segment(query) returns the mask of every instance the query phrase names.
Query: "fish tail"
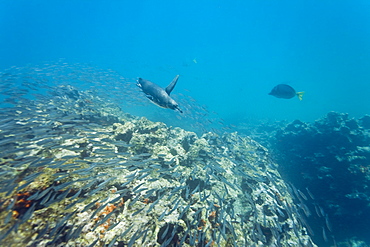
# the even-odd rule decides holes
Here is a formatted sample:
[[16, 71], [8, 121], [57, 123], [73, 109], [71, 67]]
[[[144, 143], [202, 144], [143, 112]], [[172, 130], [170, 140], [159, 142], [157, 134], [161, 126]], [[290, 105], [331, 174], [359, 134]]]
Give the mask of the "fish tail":
[[304, 93], [305, 92], [298, 92], [296, 93], [300, 101], [301, 100], [302, 100]]

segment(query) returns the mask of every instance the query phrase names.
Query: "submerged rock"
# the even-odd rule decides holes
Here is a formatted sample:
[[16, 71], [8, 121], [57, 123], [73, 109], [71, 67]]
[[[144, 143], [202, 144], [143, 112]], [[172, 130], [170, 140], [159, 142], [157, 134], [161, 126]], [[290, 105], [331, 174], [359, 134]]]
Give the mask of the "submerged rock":
[[92, 91], [82, 91], [70, 86], [56, 87], [48, 86], [49, 93], [31, 100], [20, 95], [12, 95], [12, 107], [1, 108], [0, 131], [0, 174], [0, 243], [5, 246], [202, 246], [315, 246], [308, 234], [310, 228], [301, 212], [302, 206], [295, 205], [288, 188], [276, 169], [277, 165], [270, 160], [268, 150], [248, 137], [242, 137], [236, 133], [226, 133], [222, 136], [209, 132], [199, 137], [194, 133], [123, 113], [118, 106]]
[[[339, 241], [348, 242], [354, 237], [369, 241], [370, 221], [369, 207], [370, 195], [370, 168], [369, 164], [370, 156], [370, 116], [365, 116], [359, 119], [350, 118], [348, 114], [331, 112], [324, 117], [312, 123], [307, 123], [297, 120], [290, 123], [279, 123], [260, 125], [259, 133], [254, 132], [256, 139], [262, 141], [272, 153], [275, 161], [279, 164], [279, 171], [286, 180], [291, 182], [299, 189], [304, 191], [308, 187], [316, 198], [314, 210], [320, 205], [322, 213], [318, 214], [319, 220], [311, 223], [311, 227], [320, 230], [320, 223], [325, 226], [328, 216], [333, 224], [333, 234]], [[314, 241], [319, 244], [323, 240], [321, 235], [314, 235]]]

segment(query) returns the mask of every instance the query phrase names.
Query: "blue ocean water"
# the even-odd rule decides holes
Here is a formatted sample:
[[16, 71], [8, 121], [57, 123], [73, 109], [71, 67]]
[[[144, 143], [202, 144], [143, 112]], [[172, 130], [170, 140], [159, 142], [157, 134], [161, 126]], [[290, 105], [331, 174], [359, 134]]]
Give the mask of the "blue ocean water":
[[[0, 65], [1, 69], [33, 63], [49, 62], [64, 58], [69, 62], [83, 62], [114, 70], [127, 78], [145, 78], [165, 87], [176, 74], [180, 74], [179, 82], [173, 94], [180, 92], [188, 94], [230, 123], [260, 119], [313, 121], [331, 111], [345, 112], [354, 117], [359, 117], [369, 112], [370, 74], [370, 5], [368, 1], [342, 1], [334, 3], [330, 1], [236, 1], [232, 3], [225, 1], [112, 1], [0, 1]], [[278, 99], [267, 95], [274, 86], [281, 83], [286, 83], [305, 93], [304, 98], [301, 102], [296, 98], [289, 100]]]
[[[150, 80], [164, 87], [179, 73], [180, 79], [172, 94], [178, 99], [188, 95], [229, 124], [237, 126], [256, 121], [294, 120], [313, 121], [332, 111], [347, 113], [352, 117], [359, 118], [370, 113], [370, 59], [370, 3], [366, 1], [309, 1], [204, 1], [0, 1], [0, 72], [13, 66], [20, 67], [30, 64], [52, 63], [61, 59], [69, 63], [84, 63], [104, 69], [114, 71], [133, 83], [139, 77]], [[303, 100], [293, 99], [279, 99], [268, 95], [272, 88], [279, 83], [289, 84], [297, 91], [304, 91]], [[170, 110], [145, 105], [138, 111], [131, 109], [135, 113], [159, 121], [178, 115]], [[156, 116], [151, 112], [156, 108]]]

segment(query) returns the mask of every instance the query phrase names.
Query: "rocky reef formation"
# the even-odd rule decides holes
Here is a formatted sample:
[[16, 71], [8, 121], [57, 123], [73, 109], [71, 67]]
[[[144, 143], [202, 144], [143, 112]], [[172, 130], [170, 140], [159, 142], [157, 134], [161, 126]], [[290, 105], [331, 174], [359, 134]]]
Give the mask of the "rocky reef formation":
[[79, 91], [69, 86], [49, 88], [50, 95], [31, 100], [18, 95], [12, 95], [14, 106], [1, 109], [0, 132], [0, 177], [0, 242], [7, 246], [210, 246], [315, 246], [308, 234], [308, 224], [298, 207], [294, 204], [286, 186], [279, 174], [266, 149], [251, 139], [234, 133], [219, 136], [210, 132], [198, 137], [195, 133], [125, 114], [115, 105], [91, 92]]
[[324, 117], [312, 123], [307, 123], [297, 120], [290, 123], [284, 123], [264, 124], [255, 129], [253, 135], [273, 152], [274, 159], [279, 165], [279, 171], [286, 180], [291, 182], [299, 189], [303, 191], [308, 187], [315, 197], [315, 203], [321, 205], [325, 213], [330, 217], [333, 227], [333, 232], [337, 239], [344, 241], [354, 236], [370, 242], [368, 236], [370, 221], [369, 205], [370, 197], [370, 116], [365, 116], [358, 119], [350, 118], [348, 114], [331, 112]]

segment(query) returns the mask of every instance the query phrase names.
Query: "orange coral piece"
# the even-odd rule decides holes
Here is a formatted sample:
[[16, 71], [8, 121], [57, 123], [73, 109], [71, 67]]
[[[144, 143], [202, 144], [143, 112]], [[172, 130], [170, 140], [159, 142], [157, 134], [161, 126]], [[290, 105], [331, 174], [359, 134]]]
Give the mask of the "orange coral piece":
[[25, 196], [29, 197], [30, 195], [30, 193], [28, 192], [25, 192], [21, 193], [17, 193], [18, 198], [19, 197], [23, 197]]
[[206, 221], [203, 219], [201, 219], [200, 222], [200, 226], [205, 226], [206, 225]]
[[13, 210], [12, 213], [12, 217], [14, 218], [18, 218], [19, 214], [16, 210]]
[[[214, 239], [210, 244], [210, 246], [212, 246], [213, 247], [215, 243]], [[206, 244], [208, 244], [210, 242], [206, 240], [205, 243]]]
[[[110, 213], [116, 209], [117, 208], [116, 206], [112, 204], [113, 205], [106, 206], [103, 211], [98, 213], [98, 216], [106, 215]], [[99, 217], [98, 218], [99, 220]]]
[[215, 219], [216, 215], [216, 211], [212, 211], [209, 216], [208, 219], [211, 221]]
[[151, 202], [149, 198], [145, 198], [143, 201], [143, 203], [148, 204]]
[[124, 205], [124, 199], [122, 197], [120, 204], [119, 202], [118, 206], [121, 207]]
[[[110, 227], [110, 223], [108, 222], [109, 223], [106, 223], [102, 226], [106, 229], [108, 229]], [[110, 219], [109, 218], [109, 220], [110, 220]]]
[[107, 206], [106, 207], [106, 211], [109, 213], [113, 211], [115, 208], [116, 210], [116, 206], [112, 204], [113, 205]]

